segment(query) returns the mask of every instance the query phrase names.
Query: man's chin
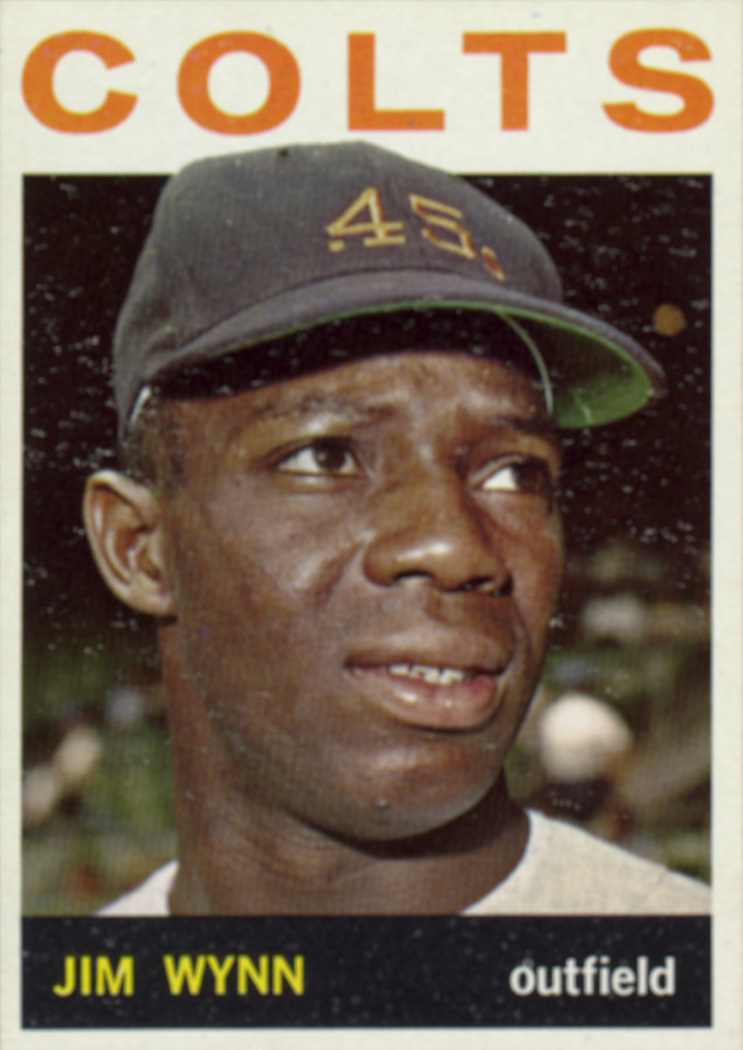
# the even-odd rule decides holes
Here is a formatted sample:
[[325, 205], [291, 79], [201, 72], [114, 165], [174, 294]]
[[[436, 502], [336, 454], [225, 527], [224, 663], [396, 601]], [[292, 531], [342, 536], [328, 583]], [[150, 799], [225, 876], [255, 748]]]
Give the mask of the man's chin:
[[427, 798], [395, 802], [381, 797], [367, 808], [357, 807], [353, 813], [335, 814], [333, 821], [325, 824], [325, 832], [335, 839], [357, 847], [369, 853], [405, 853], [430, 850], [433, 841], [442, 833], [448, 838], [456, 834], [456, 825], [460, 824], [464, 832], [478, 823], [478, 814], [482, 809], [499, 808], [510, 805], [504, 781], [490, 779], [486, 784], [440, 798]]

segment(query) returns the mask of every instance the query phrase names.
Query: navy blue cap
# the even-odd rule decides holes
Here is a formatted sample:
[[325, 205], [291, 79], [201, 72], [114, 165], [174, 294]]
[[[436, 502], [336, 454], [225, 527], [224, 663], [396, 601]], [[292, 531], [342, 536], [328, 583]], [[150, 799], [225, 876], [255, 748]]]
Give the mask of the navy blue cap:
[[462, 316], [495, 317], [508, 324], [528, 348], [542, 378], [557, 426], [571, 428], [607, 423], [639, 410], [663, 390], [663, 370], [639, 344], [613, 326], [564, 305], [560, 277], [544, 246], [525, 224], [464, 180], [367, 143], [293, 146], [211, 158], [191, 164], [167, 182], [119, 320], [114, 340], [115, 394], [122, 436], [147, 390], [189, 368], [339, 319], [404, 310], [457, 310]]

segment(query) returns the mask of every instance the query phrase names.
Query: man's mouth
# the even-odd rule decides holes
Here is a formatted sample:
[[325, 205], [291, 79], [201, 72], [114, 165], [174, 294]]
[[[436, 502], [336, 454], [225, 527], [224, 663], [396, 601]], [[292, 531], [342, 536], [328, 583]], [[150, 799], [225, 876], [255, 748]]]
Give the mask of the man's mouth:
[[472, 731], [483, 727], [493, 718], [502, 701], [503, 691], [502, 671], [445, 663], [395, 662], [370, 662], [352, 663], [347, 667], [368, 703], [382, 710], [396, 722], [422, 729], [444, 731]]

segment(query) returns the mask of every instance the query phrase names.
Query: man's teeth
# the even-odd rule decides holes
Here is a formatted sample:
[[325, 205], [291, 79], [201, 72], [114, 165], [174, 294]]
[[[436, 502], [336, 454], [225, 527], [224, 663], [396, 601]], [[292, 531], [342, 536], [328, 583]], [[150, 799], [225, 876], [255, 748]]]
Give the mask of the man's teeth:
[[437, 667], [425, 665], [395, 664], [387, 666], [389, 673], [396, 676], [418, 679], [433, 685], [447, 685], [462, 682], [468, 678], [468, 674], [463, 670], [450, 667]]

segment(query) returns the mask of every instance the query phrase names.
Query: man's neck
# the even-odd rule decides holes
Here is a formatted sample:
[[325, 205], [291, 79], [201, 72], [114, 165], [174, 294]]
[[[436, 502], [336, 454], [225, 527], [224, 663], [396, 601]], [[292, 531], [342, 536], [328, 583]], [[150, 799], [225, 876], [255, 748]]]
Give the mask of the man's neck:
[[245, 805], [236, 814], [222, 796], [218, 808], [195, 813], [192, 799], [188, 807], [189, 820], [179, 827], [179, 871], [169, 904], [174, 914], [308, 915], [355, 915], [456, 914], [487, 894], [510, 874], [522, 857], [528, 835], [528, 822], [523, 812], [510, 801], [500, 782], [478, 806], [453, 823], [426, 835], [400, 841], [377, 843], [347, 841], [306, 826], [285, 814], [270, 814]]

